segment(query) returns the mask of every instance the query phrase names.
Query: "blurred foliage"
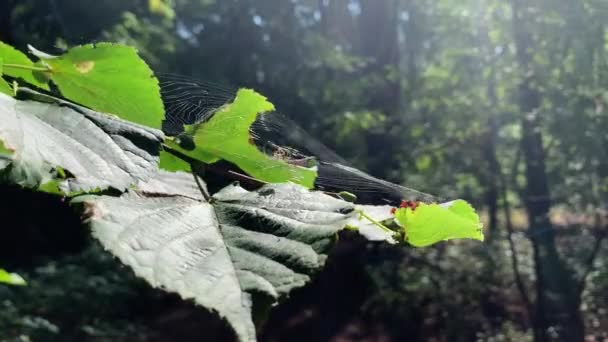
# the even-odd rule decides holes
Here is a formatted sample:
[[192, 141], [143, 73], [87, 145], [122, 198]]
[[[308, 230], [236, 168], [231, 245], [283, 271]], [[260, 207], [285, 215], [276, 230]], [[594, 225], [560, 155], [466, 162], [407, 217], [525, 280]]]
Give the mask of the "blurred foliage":
[[[479, 0], [450, 1], [392, 0], [255, 0], [94, 1], [90, 0], [8, 0], [0, 3], [0, 38], [24, 50], [27, 43], [54, 54], [77, 44], [110, 40], [135, 45], [154, 70], [181, 74], [201, 80], [256, 88], [313, 135], [357, 166], [381, 177], [448, 198], [460, 197], [486, 209], [489, 222], [495, 217], [491, 241], [482, 247], [468, 244], [441, 245], [427, 250], [403, 250], [346, 242], [339, 247], [315, 285], [294, 295], [264, 326], [263, 340], [387, 338], [391, 340], [520, 341], [532, 339], [534, 322], [515, 284], [507, 228], [511, 222], [521, 277], [532, 302], [535, 298], [537, 266], [523, 208], [527, 185], [522, 144], [522, 118], [535, 116], [542, 139], [558, 251], [576, 277], [587, 281], [579, 304], [589, 340], [608, 339], [606, 248], [604, 244], [608, 190], [608, 29], [608, 0], [553, 1], [525, 1], [526, 20], [522, 26], [532, 43], [530, 69], [522, 71], [515, 42], [512, 4], [517, 1]], [[37, 241], [34, 261], [24, 262], [26, 253], [2, 254], [0, 265], [25, 276], [30, 287], [6, 289], [0, 285], [0, 332], [9, 331], [9, 339], [23, 334], [33, 340], [82, 338], [85, 325], [113, 336], [139, 336], [153, 341], [144, 329], [159, 325], [150, 315], [138, 317], [138, 305], [157, 293], [132, 287], [128, 272], [115, 273], [116, 261], [95, 264], [107, 257], [96, 249], [78, 255], [82, 240], [73, 239], [58, 226], [49, 226], [25, 217], [19, 224], [29, 229], [19, 239]], [[520, 83], [529, 77], [531, 87], [541, 98], [540, 105], [532, 114], [520, 111]], [[49, 228], [63, 238], [62, 248], [47, 249], [39, 240]], [[364, 275], [349, 267], [350, 262], [366, 269]], [[194, 325], [183, 329], [192, 333], [206, 328]], [[74, 294], [87, 291], [88, 301]], [[44, 271], [52, 267], [56, 270], [53, 277]], [[590, 258], [598, 240], [597, 254]], [[104, 281], [105, 287], [89, 285]]]
[[3, 338], [14, 339], [21, 337], [34, 341], [45, 340], [82, 340], [86, 338], [99, 337], [103, 338], [136, 336], [141, 324], [133, 320], [134, 308], [139, 307], [140, 314], [147, 302], [137, 293], [148, 292], [143, 281], [136, 281], [128, 271], [113, 261], [111, 256], [100, 252], [100, 248], [96, 246], [80, 254], [50, 261], [42, 265], [29, 270], [23, 275], [29, 280], [27, 288], [1, 287], [0, 292], [0, 329], [3, 333]]

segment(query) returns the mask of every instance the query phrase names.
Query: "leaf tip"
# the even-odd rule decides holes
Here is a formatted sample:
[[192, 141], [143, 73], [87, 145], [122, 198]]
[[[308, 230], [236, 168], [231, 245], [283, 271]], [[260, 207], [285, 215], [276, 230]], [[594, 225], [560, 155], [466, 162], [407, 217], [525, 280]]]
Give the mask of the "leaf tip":
[[27, 44], [27, 47], [31, 54], [41, 59], [53, 59], [58, 57], [59, 56], [51, 55], [40, 50], [39, 50], [30, 44]]

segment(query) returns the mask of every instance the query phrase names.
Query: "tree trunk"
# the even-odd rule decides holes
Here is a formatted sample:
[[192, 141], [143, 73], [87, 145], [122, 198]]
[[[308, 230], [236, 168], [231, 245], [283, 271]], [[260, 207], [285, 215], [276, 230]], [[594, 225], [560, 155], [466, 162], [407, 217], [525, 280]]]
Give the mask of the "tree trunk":
[[[359, 46], [361, 55], [368, 58], [368, 65], [363, 71], [363, 75], [377, 75], [382, 81], [378, 83], [378, 86], [370, 90], [368, 97], [368, 107], [382, 112], [386, 117], [383, 128], [368, 132], [366, 138], [369, 157], [368, 164], [368, 171], [376, 176], [399, 182], [401, 180], [391, 171], [399, 170], [398, 158], [385, 158], [389, 155], [396, 155], [400, 143], [395, 138], [399, 135], [391, 129], [397, 126], [398, 118], [397, 113], [400, 107], [401, 99], [401, 90], [400, 77], [396, 77], [399, 73], [400, 54], [399, 49], [397, 16], [398, 12], [398, 1], [392, 0], [360, 1], [361, 13], [359, 17], [359, 26], [361, 41]], [[377, 151], [382, 151], [381, 155]]]
[[[388, 69], [398, 70], [400, 58], [399, 50], [397, 16], [398, 10], [398, 4], [393, 0], [361, 1], [360, 27], [361, 47], [362, 55], [369, 58], [368, 71], [380, 73], [386, 76]], [[371, 107], [384, 111], [387, 114], [392, 114], [398, 109], [400, 102], [400, 95], [401, 89], [398, 77], [391, 77], [385, 79], [383, 83], [369, 98], [369, 103]]]
[[[488, 115], [487, 127], [482, 137], [481, 153], [487, 163], [487, 169], [483, 176], [485, 183], [485, 200], [488, 210], [488, 242], [495, 241], [497, 235], [498, 217], [497, 219], [498, 207], [498, 197], [499, 193], [498, 188], [500, 169], [500, 165], [497, 156], [497, 140], [499, 127], [497, 110], [499, 105], [496, 89], [496, 58], [493, 56], [494, 52], [494, 47], [490, 42], [488, 35], [488, 27], [480, 16], [480, 22], [479, 33], [480, 43], [483, 49], [490, 57], [490, 61], [488, 66], [490, 69], [486, 85], [486, 92], [488, 99], [488, 105], [487, 109]], [[479, 70], [480, 74], [483, 74], [483, 70]]]
[[529, 220], [529, 235], [533, 245], [536, 279], [536, 290], [535, 341], [584, 341], [584, 326], [578, 305], [579, 303], [575, 280], [558, 253], [555, 242], [555, 233], [549, 218], [549, 212], [551, 204], [549, 188], [546, 177], [545, 157], [539, 120], [539, 113], [541, 101], [541, 95], [534, 85], [535, 78], [531, 53], [533, 49], [530, 30], [526, 28], [529, 22], [519, 0], [513, 0], [513, 24], [517, 58], [522, 77], [519, 87], [519, 106], [522, 113], [522, 147], [525, 164], [526, 191], [525, 204]]

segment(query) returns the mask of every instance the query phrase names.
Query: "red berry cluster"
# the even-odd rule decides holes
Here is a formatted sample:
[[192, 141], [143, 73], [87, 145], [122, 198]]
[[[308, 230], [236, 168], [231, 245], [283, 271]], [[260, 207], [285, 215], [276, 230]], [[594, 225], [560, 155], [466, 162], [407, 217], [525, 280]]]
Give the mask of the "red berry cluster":
[[[413, 210], [415, 210], [419, 204], [420, 203], [412, 200], [402, 200], [399, 206], [399, 208], [410, 208]], [[393, 208], [395, 207], [391, 208], [391, 214], [394, 214], [397, 208]]]

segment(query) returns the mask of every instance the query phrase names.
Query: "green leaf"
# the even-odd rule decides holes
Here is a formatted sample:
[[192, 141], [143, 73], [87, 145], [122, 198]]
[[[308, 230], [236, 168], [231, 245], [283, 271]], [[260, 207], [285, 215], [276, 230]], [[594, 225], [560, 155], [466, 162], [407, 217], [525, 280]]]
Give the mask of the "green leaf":
[[114, 114], [126, 120], [154, 128], [160, 128], [164, 115], [164, 107], [161, 100], [158, 82], [148, 65], [137, 55], [137, 51], [131, 47], [107, 43], [74, 47], [61, 56], [50, 56], [33, 49], [34, 53], [51, 68], [50, 77], [65, 97], [73, 101], [91, 108], [95, 110]]
[[[317, 174], [314, 169], [289, 164], [286, 161], [271, 157], [261, 152], [250, 140], [250, 127], [258, 115], [274, 110], [274, 106], [263, 96], [250, 89], [240, 89], [233, 103], [226, 105], [213, 114], [210, 120], [193, 125], [187, 125], [183, 134], [174, 141], [166, 142], [170, 147], [188, 156], [205, 163], [212, 163], [222, 159], [235, 164], [249, 175], [266, 182], [275, 183], [293, 182], [312, 189]], [[180, 145], [180, 140], [194, 142], [194, 149], [190, 149]]]
[[59, 191], [70, 195], [81, 192], [94, 191], [111, 187], [124, 190], [156, 171], [161, 143], [164, 137], [162, 132], [134, 124], [63, 101], [49, 97], [54, 103], [44, 103], [32, 101], [19, 101], [0, 93], [0, 139], [3, 143], [3, 149], [13, 154], [7, 155], [0, 154], [0, 159], [11, 164], [3, 172], [4, 181], [55, 193]]
[[[213, 196], [214, 203], [206, 203], [199, 194], [194, 196], [192, 174], [176, 173], [168, 174], [172, 181], [170, 185], [161, 185], [165, 176], [153, 177], [155, 184], [139, 185], [146, 191], [130, 191], [119, 198], [107, 196], [85, 196], [76, 199], [75, 203], [83, 203], [91, 223], [93, 234], [104, 246], [153, 286], [177, 293], [217, 313], [231, 325], [240, 341], [256, 341], [253, 312], [265, 312], [280, 299], [296, 288], [303, 286], [324, 263], [328, 248], [335, 239], [335, 235], [355, 213], [352, 204], [318, 192], [313, 192], [294, 184], [267, 185], [255, 192], [250, 192], [236, 185], [229, 186]], [[162, 195], [169, 188], [170, 193]]]
[[171, 0], [149, 0], [148, 5], [150, 12], [166, 18], [167, 19], [172, 19], [175, 17], [175, 13], [171, 5]]
[[24, 54], [11, 46], [0, 41], [0, 57], [2, 65], [0, 74], [22, 79], [28, 83], [42, 89], [48, 90], [49, 88], [47, 83], [40, 80], [36, 76], [34, 71], [27, 68], [35, 69], [36, 68], [33, 62]]
[[23, 286], [27, 285], [27, 284], [23, 277], [15, 273], [10, 273], [0, 268], [0, 283], [4, 283], [6, 284], [19, 286]]
[[3, 141], [1, 139], [0, 141], [0, 155], [4, 155], [9, 156], [13, 154], [13, 151], [9, 149], [5, 146]]
[[8, 95], [13, 96], [14, 93], [12, 87], [1, 77], [3, 74], [3, 58], [0, 57], [0, 93], [3, 93]]
[[0, 93], [2, 93], [6, 94], [10, 96], [13, 96], [13, 90], [12, 88], [4, 79], [0, 78]]
[[1, 171], [7, 167], [11, 163], [13, 151], [9, 150], [4, 144], [2, 140], [0, 140], [0, 171]]
[[168, 152], [163, 150], [160, 154], [160, 158], [159, 167], [164, 170], [175, 172], [180, 171], [184, 171], [189, 172], [191, 168], [189, 163], [179, 158]]
[[414, 211], [410, 208], [401, 208], [395, 211], [395, 220], [404, 230], [408, 242], [417, 247], [421, 247], [430, 245], [440, 241], [461, 238], [468, 238], [483, 241], [482, 225], [477, 214], [470, 204], [463, 200], [455, 200], [455, 201], [439, 204], [427, 204], [421, 203]]
[[424, 171], [430, 168], [432, 163], [432, 159], [430, 155], [423, 155], [417, 158], [416, 159], [416, 168], [420, 171]]

